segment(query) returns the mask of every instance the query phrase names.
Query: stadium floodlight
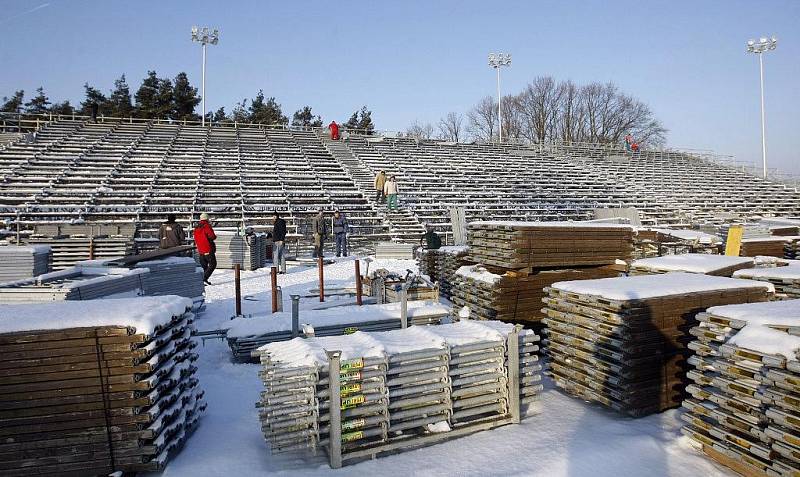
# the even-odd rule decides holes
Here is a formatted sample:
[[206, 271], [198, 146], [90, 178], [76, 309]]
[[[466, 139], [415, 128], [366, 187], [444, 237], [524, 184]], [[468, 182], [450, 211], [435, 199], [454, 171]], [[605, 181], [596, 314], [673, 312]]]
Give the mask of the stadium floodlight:
[[500, 68], [503, 66], [511, 66], [511, 55], [502, 53], [490, 53], [488, 56], [488, 62], [489, 66], [495, 69], [497, 73], [497, 83], [498, 105], [498, 132], [499, 142], [502, 142], [502, 122], [501, 103], [500, 80]]
[[777, 39], [774, 37], [771, 38], [761, 37], [758, 41], [751, 39], [747, 41], [747, 52], [758, 54], [759, 59], [760, 79], [761, 122], [762, 150], [762, 155], [763, 177], [767, 179], [765, 125], [764, 90], [763, 56], [763, 52], [775, 50], [777, 46]]
[[193, 42], [201, 43], [202, 47], [202, 102], [202, 107], [201, 124], [205, 127], [206, 103], [205, 79], [206, 61], [206, 44], [217, 45], [219, 40], [219, 30], [215, 28], [213, 30], [207, 27], [200, 28], [194, 25], [191, 30], [191, 38]]

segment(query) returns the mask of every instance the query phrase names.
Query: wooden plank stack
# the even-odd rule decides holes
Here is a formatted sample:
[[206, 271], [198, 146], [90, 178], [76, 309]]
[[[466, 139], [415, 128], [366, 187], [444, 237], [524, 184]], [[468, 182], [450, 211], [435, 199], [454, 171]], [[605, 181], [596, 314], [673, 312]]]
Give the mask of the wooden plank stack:
[[688, 355], [689, 329], [695, 322], [695, 314], [710, 306], [765, 301], [773, 291], [772, 286], [751, 281], [684, 273], [563, 282], [557, 283], [547, 289], [548, 297], [544, 299], [547, 326], [545, 343], [551, 359], [550, 370], [557, 386], [571, 394], [633, 416], [641, 416], [679, 406], [683, 396]]
[[783, 300], [800, 298], [800, 265], [785, 266], [765, 268], [756, 268], [737, 271], [733, 276], [736, 278], [765, 281], [774, 285], [776, 293], [775, 298]]
[[457, 282], [452, 291], [451, 301], [455, 304], [453, 313], [456, 317], [463, 306], [470, 308], [470, 316], [475, 319], [496, 320], [527, 325], [537, 325], [545, 316], [541, 310], [541, 303], [546, 293], [544, 289], [559, 281], [605, 278], [618, 276], [619, 272], [611, 266], [593, 267], [577, 267], [573, 269], [536, 270], [531, 274], [509, 271], [494, 273], [479, 265], [461, 267], [456, 274]]
[[793, 260], [800, 259], [800, 236], [793, 236], [789, 237], [786, 237], [786, 241], [784, 245], [784, 258]]
[[800, 474], [800, 420], [800, 365], [797, 354], [800, 344], [800, 300], [714, 307], [698, 315], [700, 323], [691, 330], [696, 339], [689, 344], [696, 354], [689, 359], [694, 369], [688, 373], [693, 383], [686, 388], [690, 395], [682, 404], [687, 411], [682, 416], [687, 425], [681, 431], [703, 446], [703, 451], [713, 459], [745, 475], [760, 476], [772, 475], [787, 476]]
[[106, 475], [115, 471], [133, 472], [162, 470], [168, 461], [182, 446], [194, 428], [205, 406], [195, 373], [197, 356], [191, 336], [194, 316], [191, 312], [191, 301], [177, 296], [44, 304], [0, 306], [0, 465], [0, 474], [7, 476], [50, 475]]
[[603, 265], [613, 263], [618, 259], [629, 259], [632, 253], [633, 229], [629, 226], [597, 223], [577, 222], [501, 222], [473, 222], [469, 224], [469, 243], [471, 259], [475, 263], [509, 269]]
[[457, 270], [466, 265], [471, 263], [468, 256], [469, 251], [467, 246], [447, 246], [440, 249], [439, 259], [436, 264], [437, 267], [436, 272], [438, 278], [440, 295], [448, 299], [452, 297], [454, 287], [458, 279], [456, 275]]
[[760, 238], [746, 238], [742, 240], [740, 252], [740, 256], [747, 257], [763, 256], [784, 257], [784, 245], [787, 239], [784, 237], [762, 237]]
[[752, 258], [744, 257], [735, 257], [720, 255], [689, 253], [690, 254], [672, 255], [636, 260], [630, 265], [629, 275], [644, 275], [674, 272], [700, 273], [709, 275], [730, 277], [738, 270], [754, 267], [754, 262]]

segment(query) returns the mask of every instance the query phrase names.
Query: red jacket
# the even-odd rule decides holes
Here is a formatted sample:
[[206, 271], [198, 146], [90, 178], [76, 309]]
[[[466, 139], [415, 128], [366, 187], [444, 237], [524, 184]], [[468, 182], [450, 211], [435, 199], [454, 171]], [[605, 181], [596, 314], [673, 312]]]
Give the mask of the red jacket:
[[214, 231], [210, 224], [207, 220], [201, 220], [194, 229], [193, 233], [196, 249], [202, 255], [206, 255], [215, 252], [215, 246], [214, 241], [216, 238]]
[[328, 127], [331, 132], [331, 139], [338, 139], [339, 137], [339, 128], [338, 124], [333, 121], [328, 125]]

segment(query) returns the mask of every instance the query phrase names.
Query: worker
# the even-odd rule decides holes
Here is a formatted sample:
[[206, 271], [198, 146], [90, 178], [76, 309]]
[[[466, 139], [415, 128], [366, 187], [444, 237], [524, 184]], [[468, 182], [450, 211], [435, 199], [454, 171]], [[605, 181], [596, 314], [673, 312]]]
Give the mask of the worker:
[[176, 216], [173, 214], [168, 214], [166, 222], [162, 223], [159, 230], [159, 249], [166, 249], [180, 246], [184, 244], [185, 238], [185, 232], [182, 226], [176, 222]]
[[332, 219], [332, 233], [333, 231], [336, 247], [336, 256], [339, 257], [343, 256], [348, 257], [347, 237], [349, 230], [349, 224], [346, 217], [338, 210], [336, 210]]
[[200, 216], [200, 221], [194, 229], [193, 234], [196, 248], [199, 256], [199, 260], [204, 272], [204, 284], [211, 285], [209, 278], [213, 273], [217, 265], [216, 256], [216, 248], [215, 244], [216, 236], [209, 220], [209, 215], [203, 212]]
[[339, 125], [334, 121], [332, 121], [328, 126], [329, 131], [330, 129], [331, 140], [339, 140], [340, 138], [339, 129]]
[[631, 147], [633, 142], [633, 138], [631, 134], [627, 134], [624, 139], [625, 143], [626, 150], [629, 152], [631, 151]]
[[435, 250], [440, 249], [442, 244], [440, 236], [437, 234], [431, 225], [426, 226], [427, 232], [420, 238], [420, 245], [429, 250]]
[[384, 193], [387, 198], [387, 208], [390, 210], [397, 209], [397, 197], [399, 192], [398, 187], [395, 176], [391, 176], [388, 181], [384, 185]]
[[318, 213], [312, 221], [312, 230], [314, 241], [314, 250], [312, 254], [312, 258], [322, 258], [323, 256], [324, 242], [327, 237], [327, 229], [324, 217], [324, 213], [323, 209], [319, 209]]
[[97, 123], [97, 117], [99, 109], [99, 105], [96, 101], [92, 101], [90, 104], [90, 111], [92, 122]]
[[377, 192], [375, 201], [379, 204], [385, 201], [386, 195], [385, 197], [384, 188], [386, 181], [386, 172], [382, 169], [375, 178], [374, 185]]
[[273, 229], [270, 235], [273, 243], [273, 265], [279, 268], [279, 274], [286, 274], [286, 249], [285, 240], [287, 233], [286, 221], [280, 217], [279, 212], [276, 210], [273, 214]]

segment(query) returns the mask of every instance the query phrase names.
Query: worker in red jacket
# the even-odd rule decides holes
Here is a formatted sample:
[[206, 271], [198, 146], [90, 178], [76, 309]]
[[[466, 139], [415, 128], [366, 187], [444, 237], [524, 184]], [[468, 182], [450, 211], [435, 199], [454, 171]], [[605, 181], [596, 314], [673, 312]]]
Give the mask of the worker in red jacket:
[[214, 231], [209, 221], [209, 215], [203, 212], [200, 216], [200, 221], [194, 229], [193, 233], [195, 245], [199, 256], [199, 260], [201, 265], [204, 270], [204, 284], [211, 285], [209, 279], [217, 266], [216, 255], [216, 247], [214, 242], [216, 238]]
[[339, 125], [334, 121], [332, 121], [328, 126], [329, 131], [330, 129], [331, 136], [331, 140], [339, 140], [340, 138], [339, 129]]

